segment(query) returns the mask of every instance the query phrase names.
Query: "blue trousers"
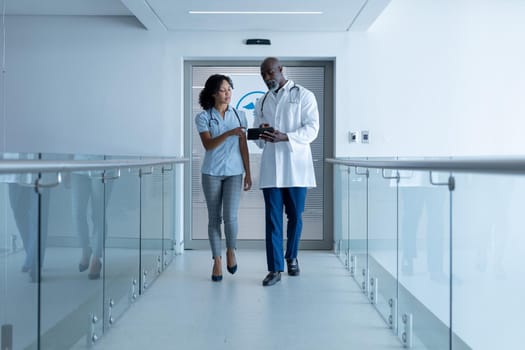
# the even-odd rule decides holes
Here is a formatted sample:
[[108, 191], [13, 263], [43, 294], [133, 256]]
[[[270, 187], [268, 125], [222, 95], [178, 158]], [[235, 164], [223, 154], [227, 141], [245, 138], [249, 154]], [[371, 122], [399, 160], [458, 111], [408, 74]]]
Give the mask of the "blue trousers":
[[[298, 248], [302, 230], [302, 216], [304, 209], [307, 191], [306, 187], [291, 187], [289, 188], [263, 188], [263, 192], [265, 203], [266, 227], [266, 251], [268, 271], [284, 271], [284, 259], [292, 259], [297, 258]], [[287, 217], [287, 238], [286, 253], [283, 258], [283, 206]]]

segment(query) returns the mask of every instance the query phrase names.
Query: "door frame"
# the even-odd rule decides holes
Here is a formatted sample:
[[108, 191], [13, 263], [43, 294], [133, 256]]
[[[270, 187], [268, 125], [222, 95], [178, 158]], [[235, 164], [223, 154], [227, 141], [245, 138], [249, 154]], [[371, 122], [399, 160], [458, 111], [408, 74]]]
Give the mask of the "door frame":
[[[280, 58], [280, 62], [285, 66], [323, 67], [325, 71], [324, 88], [324, 114], [323, 139], [323, 159], [317, 160], [323, 162], [323, 240], [301, 240], [300, 249], [309, 250], [333, 250], [333, 168], [326, 163], [324, 159], [333, 157], [334, 151], [335, 92], [335, 73], [334, 68], [335, 58], [303, 59], [292, 59]], [[184, 211], [184, 249], [209, 249], [209, 243], [207, 239], [192, 239], [192, 217], [193, 213], [192, 202], [192, 170], [193, 166], [192, 147], [192, 131], [193, 125], [192, 104], [191, 98], [193, 77], [192, 71], [194, 66], [204, 66], [213, 67], [218, 66], [225, 67], [260, 66], [261, 59], [245, 60], [238, 60], [226, 59], [222, 60], [214, 59], [206, 60], [184, 59], [184, 71], [183, 75], [184, 83], [183, 89], [184, 97], [184, 135], [186, 135], [184, 142], [184, 154], [188, 155], [189, 163], [184, 169], [184, 207], [190, 209]], [[264, 239], [258, 240], [237, 240], [237, 247], [247, 249], [254, 248], [261, 249], [265, 247]]]

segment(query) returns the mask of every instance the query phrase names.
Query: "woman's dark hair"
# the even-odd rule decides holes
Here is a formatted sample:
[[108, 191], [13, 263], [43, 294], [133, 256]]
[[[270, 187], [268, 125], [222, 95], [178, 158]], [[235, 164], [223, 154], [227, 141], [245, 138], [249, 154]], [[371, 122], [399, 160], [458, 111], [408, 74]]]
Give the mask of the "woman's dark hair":
[[199, 99], [199, 103], [204, 110], [207, 110], [211, 108], [215, 105], [215, 100], [213, 95], [217, 93], [221, 87], [223, 81], [227, 81], [229, 85], [233, 88], [233, 84], [231, 78], [225, 75], [218, 74], [214, 74], [208, 78], [205, 84], [204, 89], [200, 92]]

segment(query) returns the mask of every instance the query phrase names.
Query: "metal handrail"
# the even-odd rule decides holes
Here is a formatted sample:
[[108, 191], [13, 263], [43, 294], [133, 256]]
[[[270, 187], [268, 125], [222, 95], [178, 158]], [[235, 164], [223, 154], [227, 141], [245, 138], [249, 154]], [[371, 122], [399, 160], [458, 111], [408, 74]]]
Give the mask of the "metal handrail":
[[189, 162], [189, 158], [181, 157], [173, 157], [169, 158], [162, 158], [140, 159], [131, 160], [127, 159], [93, 160], [37, 160], [0, 160], [0, 174], [31, 173], [64, 172], [113, 169], [116, 168], [129, 168], [166, 165], [177, 163], [185, 163]]
[[470, 158], [453, 157], [455, 158], [404, 160], [384, 160], [341, 158], [327, 158], [326, 161], [328, 163], [355, 167], [385, 169], [435, 171], [458, 172], [481, 173], [504, 174], [525, 174], [525, 157], [487, 158]]

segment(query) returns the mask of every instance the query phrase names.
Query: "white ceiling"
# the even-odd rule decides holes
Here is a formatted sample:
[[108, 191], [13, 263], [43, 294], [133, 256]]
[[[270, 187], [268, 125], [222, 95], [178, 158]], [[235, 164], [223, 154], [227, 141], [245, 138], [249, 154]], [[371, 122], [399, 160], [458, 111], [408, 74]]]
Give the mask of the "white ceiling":
[[[271, 32], [277, 31], [294, 32], [358, 31], [367, 29], [391, 0], [267, 0], [261, 1], [221, 0], [193, 0], [189, 1], [179, 0], [3, 0], [6, 4], [6, 14], [11, 15], [112, 15], [135, 16], [148, 30], [175, 31], [226, 31]], [[304, 15], [290, 14], [230, 14], [226, 15], [208, 14], [189, 14], [189, 10], [200, 11], [251, 11], [322, 12], [322, 14], [308, 14]]]
[[6, 5], [6, 14], [11, 15], [125, 15], [130, 16], [132, 14], [124, 4], [119, 0], [2, 0]]

